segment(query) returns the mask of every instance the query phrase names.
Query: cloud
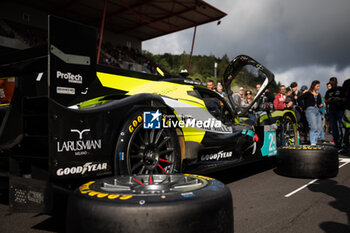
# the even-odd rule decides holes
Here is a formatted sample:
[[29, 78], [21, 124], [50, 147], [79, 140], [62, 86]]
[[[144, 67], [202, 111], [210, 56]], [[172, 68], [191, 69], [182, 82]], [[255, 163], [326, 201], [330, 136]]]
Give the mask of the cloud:
[[[286, 0], [264, 0], [260, 1], [250, 0], [238, 0], [234, 1], [209, 1], [222, 9], [226, 10], [228, 14], [222, 21], [222, 25], [215, 28], [213, 25], [203, 26], [202, 39], [198, 39], [198, 47], [207, 52], [209, 48], [216, 54], [221, 55], [227, 52], [229, 56], [233, 56], [238, 53], [246, 53], [258, 59], [268, 67], [279, 70], [286, 69], [297, 66], [318, 64], [323, 65], [336, 65], [337, 69], [342, 69], [349, 65], [350, 35], [350, 30], [347, 30], [348, 24], [348, 15], [350, 11], [350, 1], [342, 0], [328, 1], [330, 0], [310, 0], [306, 1], [296, 0], [292, 1]], [[210, 36], [205, 36], [210, 34], [218, 40], [216, 45], [211, 44], [209, 40]]]
[[167, 35], [143, 42], [142, 47], [142, 49], [145, 49], [155, 54], [165, 54], [163, 53], [180, 54], [184, 52], [182, 51], [186, 51], [186, 53], [189, 53], [187, 48], [191, 45], [191, 41], [187, 40], [185, 41], [180, 38], [189, 38], [189, 30], [185, 30], [179, 32], [168, 35]]
[[[198, 27], [194, 54], [213, 54], [220, 57], [226, 54], [231, 58], [241, 54], [246, 54], [253, 57], [274, 72], [280, 74], [303, 69], [315, 73], [304, 76], [316, 77], [320, 69], [324, 71], [324, 75], [328, 77], [332, 71], [344, 75], [348, 75], [346, 71], [350, 65], [350, 33], [348, 29], [350, 6], [349, 0], [271, 0], [207, 0], [205, 1], [229, 14], [221, 20], [221, 24], [217, 26], [216, 22], [203, 25]], [[158, 44], [160, 48], [150, 51], [166, 51], [172, 53], [181, 53], [185, 50], [189, 54], [192, 38], [193, 28], [182, 32], [173, 34], [145, 42], [142, 46], [146, 49], [154, 47]], [[169, 38], [171, 42], [167, 42], [165, 38]]]

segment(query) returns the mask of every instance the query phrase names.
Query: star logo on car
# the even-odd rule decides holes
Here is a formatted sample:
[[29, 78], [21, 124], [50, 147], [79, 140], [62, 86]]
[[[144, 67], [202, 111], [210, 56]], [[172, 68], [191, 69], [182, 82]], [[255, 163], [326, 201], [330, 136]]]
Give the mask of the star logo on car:
[[161, 114], [158, 109], [155, 113], [152, 113], [153, 118], [152, 118], [151, 122], [152, 122], [157, 119], [159, 119], [157, 118], [161, 116]]

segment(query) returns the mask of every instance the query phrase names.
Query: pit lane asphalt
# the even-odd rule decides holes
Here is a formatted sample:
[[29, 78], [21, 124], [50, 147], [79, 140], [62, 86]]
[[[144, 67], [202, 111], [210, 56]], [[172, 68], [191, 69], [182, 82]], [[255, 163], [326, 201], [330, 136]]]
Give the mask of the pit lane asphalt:
[[[350, 232], [350, 157], [341, 156], [339, 174], [336, 178], [319, 180], [290, 178], [277, 175], [274, 168], [275, 164], [274, 159], [267, 161], [246, 165], [208, 175], [225, 183], [231, 190], [233, 199], [234, 215], [234, 233], [299, 233], [303, 232], [312, 233], [316, 232], [335, 233], [341, 233]], [[7, 190], [0, 188], [0, 233], [25, 232], [64, 232], [64, 227], [58, 223], [52, 218], [46, 215], [27, 213], [10, 213], [7, 204]], [[0, 187], [6, 186], [6, 181], [2, 180]]]

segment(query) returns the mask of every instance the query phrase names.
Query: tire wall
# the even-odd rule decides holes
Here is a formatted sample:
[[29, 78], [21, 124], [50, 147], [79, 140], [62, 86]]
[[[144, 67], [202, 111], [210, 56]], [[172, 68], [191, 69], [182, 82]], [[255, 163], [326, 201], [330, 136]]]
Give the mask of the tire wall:
[[233, 232], [233, 208], [231, 192], [226, 186], [217, 180], [201, 176], [184, 174], [185, 176], [198, 177], [207, 180], [208, 184], [206, 187], [189, 192], [168, 194], [153, 194], [120, 195], [104, 191], [97, 188], [102, 184], [92, 181], [82, 186], [71, 195], [68, 202], [67, 217], [67, 232], [107, 232], [120, 232], [127, 233], [131, 232], [156, 233], [160, 232], [175, 233], [195, 233], [200, 232], [229, 233]]
[[310, 178], [322, 178], [333, 177], [337, 176], [339, 163], [337, 151], [333, 148], [329, 148], [320, 146], [297, 146], [293, 147], [282, 147], [278, 150], [277, 159], [277, 172], [282, 175], [293, 177]]

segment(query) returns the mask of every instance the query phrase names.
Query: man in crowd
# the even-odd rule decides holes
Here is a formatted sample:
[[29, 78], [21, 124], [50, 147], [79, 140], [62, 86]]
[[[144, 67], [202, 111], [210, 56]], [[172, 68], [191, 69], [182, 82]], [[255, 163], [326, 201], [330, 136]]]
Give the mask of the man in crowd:
[[286, 88], [283, 84], [281, 87], [280, 85], [280, 91], [275, 97], [274, 101], [273, 102], [275, 111], [276, 110], [281, 110], [285, 109], [286, 105], [285, 103], [286, 99]]
[[240, 85], [239, 89], [240, 90], [232, 95], [234, 104], [239, 105], [237, 106], [242, 106], [242, 102], [243, 103], [245, 99], [244, 92], [244, 88], [241, 86]]
[[220, 94], [220, 96], [224, 97], [226, 99], [227, 98], [227, 94], [224, 92], [223, 91], [223, 87], [221, 83], [219, 82], [217, 85], [216, 91]]
[[[331, 134], [330, 124], [329, 119], [329, 105], [327, 104], [325, 104], [326, 109], [325, 110], [325, 131]], [[327, 90], [328, 90], [332, 89], [332, 85], [329, 81], [326, 85], [327, 85]]]
[[267, 102], [269, 102], [273, 103], [273, 102], [275, 98], [272, 92], [267, 88], [266, 87], [264, 94], [264, 96], [268, 97], [267, 98]]
[[293, 104], [293, 100], [291, 96], [287, 96], [285, 102], [285, 109], [287, 109], [295, 111]]
[[307, 92], [308, 91], [308, 87], [305, 85], [303, 85], [300, 90], [301, 94], [301, 95]]
[[261, 84], [259, 83], [257, 84], [256, 85], [256, 93], [258, 93], [261, 88]]
[[216, 88], [214, 84], [214, 81], [212, 80], [208, 80], [206, 84], [207, 88], [213, 90], [217, 89]]
[[345, 105], [345, 110], [343, 118], [343, 122], [345, 129], [343, 143], [344, 141], [344, 147], [342, 152], [349, 152], [350, 147], [349, 142], [350, 121], [350, 79], [348, 79], [344, 81], [343, 85], [343, 89], [345, 100], [344, 107]]
[[337, 78], [335, 77], [331, 77], [330, 80], [331, 86], [332, 84], [332, 89], [328, 90], [327, 91], [325, 97], [325, 101], [329, 106], [329, 117], [332, 133], [333, 139], [337, 148], [341, 148], [341, 138], [342, 134], [340, 126], [342, 125], [342, 120], [344, 113], [344, 94], [341, 87], [338, 87]]
[[298, 84], [296, 82], [292, 82], [290, 86], [292, 90], [292, 94], [291, 95], [293, 102], [293, 103], [296, 107], [298, 104], [298, 98], [299, 98], [301, 94], [298, 89]]
[[[261, 97], [266, 97], [266, 99], [267, 97], [266, 102], [271, 102], [271, 103], [273, 102], [275, 97], [274, 96], [269, 90], [267, 87]], [[256, 94], [260, 91], [261, 87], [261, 84], [259, 83], [257, 84], [256, 85]]]
[[4, 79], [0, 80], [0, 104], [2, 104], [11, 103], [11, 102], [15, 87], [15, 78], [6, 78], [8, 79]]

